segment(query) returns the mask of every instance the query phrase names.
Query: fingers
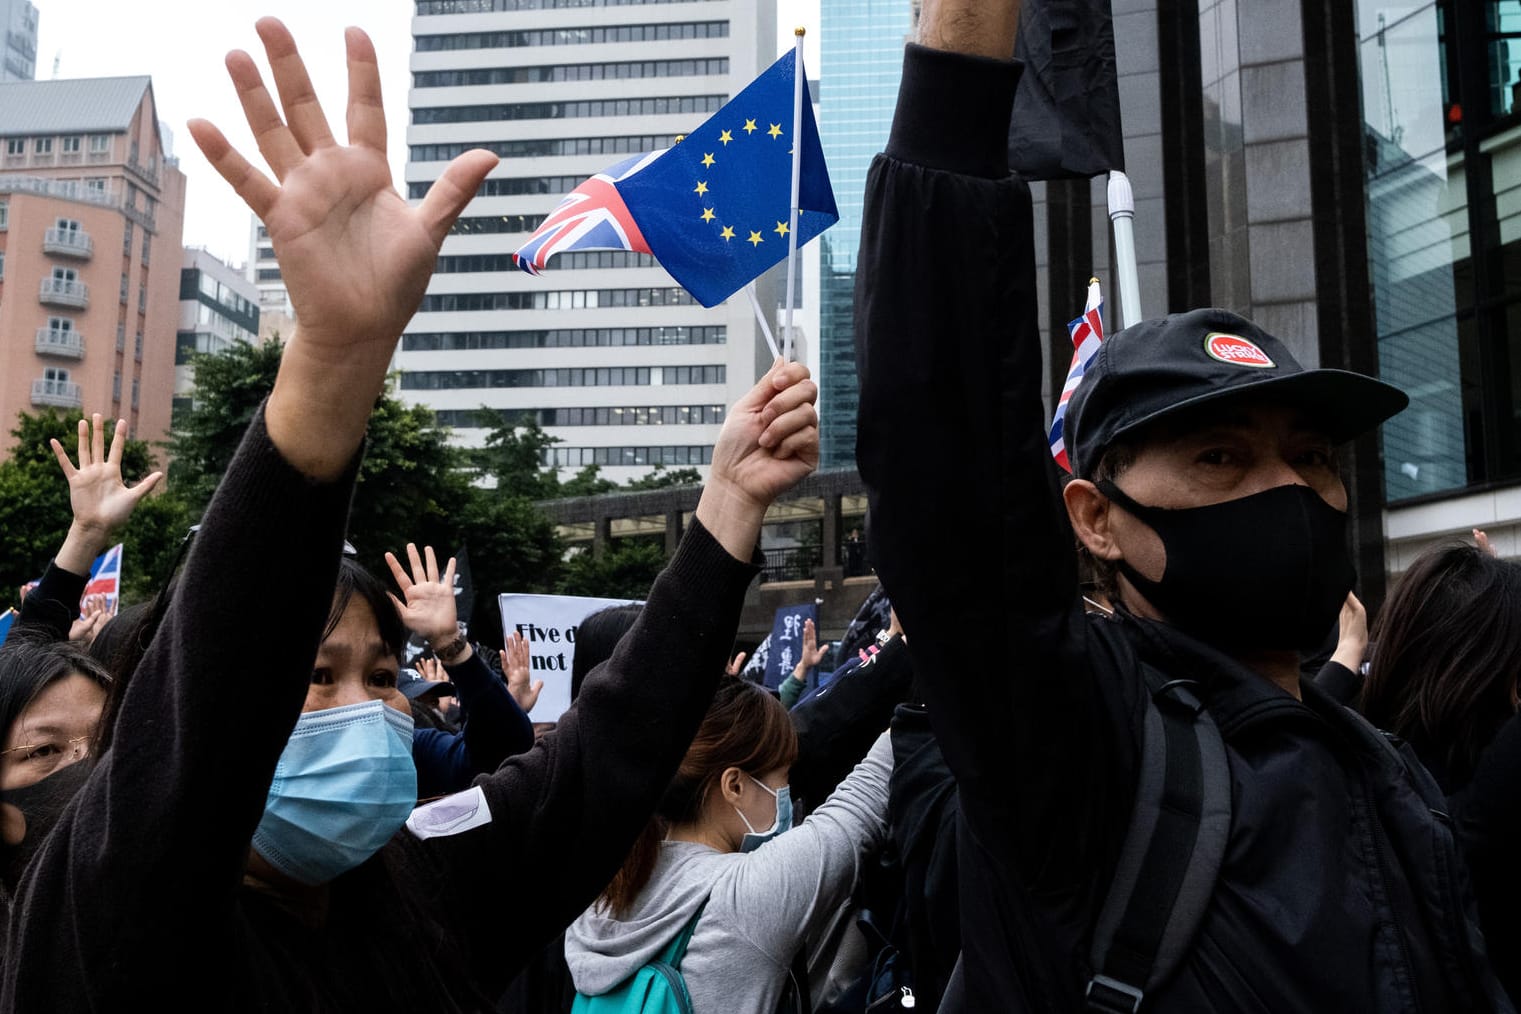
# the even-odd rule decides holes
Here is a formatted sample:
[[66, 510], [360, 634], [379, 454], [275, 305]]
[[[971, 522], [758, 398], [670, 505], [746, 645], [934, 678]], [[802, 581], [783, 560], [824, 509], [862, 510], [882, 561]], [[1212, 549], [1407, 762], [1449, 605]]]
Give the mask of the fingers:
[[76, 473], [76, 471], [59, 441], [55, 439], [50, 439], [49, 444], [67, 480], [72, 478]]
[[420, 584], [427, 580], [426, 570], [415, 544], [408, 542], [407, 549], [413, 583]]
[[[229, 184], [255, 215], [264, 219], [278, 196], [278, 188], [232, 147], [221, 132], [207, 120], [193, 119], [186, 124], [192, 136], [208, 161]], [[281, 171], [271, 162], [278, 175]], [[266, 151], [266, 160], [271, 158]]]
[[388, 551], [383, 555], [396, 583], [404, 593], [410, 589], [413, 583], [404, 570], [395, 555]]
[[776, 397], [779, 391], [789, 388], [808, 377], [807, 367], [800, 363], [787, 363], [779, 359], [774, 362], [772, 368], [735, 404], [735, 415], [742, 411], [760, 412]]
[[406, 605], [394, 594], [387, 590], [387, 595], [399, 615], [404, 616], [407, 611]]
[[267, 16], [256, 23], [256, 29], [263, 43], [290, 132], [305, 154], [336, 144], [293, 38], [281, 21]]
[[78, 423], [77, 430], [77, 450], [76, 459], [79, 463], [79, 468], [83, 469], [88, 466], [90, 453], [90, 433], [88, 420], [81, 418]]
[[816, 424], [797, 431], [786, 437], [771, 452], [774, 458], [781, 460], [792, 458], [815, 465], [819, 454], [819, 431]]
[[791, 384], [777, 393], [760, 412], [761, 425], [768, 425], [774, 420], [789, 411], [806, 404], [816, 404], [819, 389], [811, 380], [806, 379]]
[[419, 213], [435, 244], [441, 244], [458, 215], [475, 195], [481, 183], [499, 160], [495, 155], [483, 150], [470, 150], [453, 160], [442, 175], [432, 184], [419, 207]]
[[227, 54], [224, 63], [258, 148], [278, 180], [282, 180], [304, 159], [304, 153], [277, 108], [252, 57], [242, 50], [235, 50]]
[[135, 486], [128, 489], [134, 503], [138, 502], [155, 488], [163, 478], [163, 472], [154, 472], [142, 480]]
[[439, 583], [439, 575], [435, 553], [431, 546], [424, 546], [424, 575], [430, 583]]
[[127, 427], [126, 420], [118, 419], [114, 428], [111, 442], [106, 459], [108, 463], [119, 470], [125, 446], [125, 438]]
[[369, 147], [384, 153], [387, 142], [387, 131], [384, 116], [378, 63], [373, 45], [367, 34], [357, 27], [350, 27], [344, 32], [347, 52], [349, 97], [346, 116], [349, 144]]
[[96, 413], [91, 416], [91, 464], [99, 464], [106, 461], [103, 420], [101, 414]]
[[762, 433], [758, 439], [758, 444], [762, 447], [767, 448], [779, 445], [789, 437], [812, 427], [816, 428], [818, 423], [817, 413], [812, 403], [804, 403], [778, 416]]
[[454, 590], [454, 582], [456, 570], [456, 559], [451, 557], [448, 562], [444, 572], [441, 576], [441, 582], [444, 586], [452, 595]]

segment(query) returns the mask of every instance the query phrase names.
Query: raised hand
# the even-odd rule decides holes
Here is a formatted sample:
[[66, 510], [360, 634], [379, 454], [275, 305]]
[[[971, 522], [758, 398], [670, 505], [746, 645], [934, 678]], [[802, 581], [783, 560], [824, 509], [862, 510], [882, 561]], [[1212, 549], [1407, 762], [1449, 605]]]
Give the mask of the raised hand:
[[818, 392], [804, 365], [778, 360], [767, 374], [731, 408], [715, 446], [710, 477], [696, 511], [698, 518], [731, 555], [748, 560], [755, 545], [764, 511], [774, 499], [817, 468], [819, 452], [818, 418], [814, 406]]
[[747, 656], [747, 652], [738, 652], [730, 661], [727, 665], [725, 670], [727, 675], [737, 677], [741, 674]]
[[1491, 543], [1485, 531], [1476, 528], [1471, 530], [1477, 546], [1481, 551], [1492, 557], [1499, 558], [1500, 556], [1499, 552]]
[[55, 558], [59, 566], [75, 574], [87, 573], [96, 556], [106, 548], [112, 535], [127, 521], [138, 502], [156, 487], [164, 476], [156, 471], [129, 488], [122, 479], [121, 462], [125, 446], [126, 421], [116, 421], [109, 451], [105, 448], [103, 417], [97, 412], [89, 420], [81, 419], [78, 424], [77, 468], [71, 461], [58, 439], [50, 440], [50, 446], [69, 485], [73, 521], [63, 546]]
[[1331, 660], [1354, 672], [1360, 672], [1369, 639], [1366, 609], [1355, 594], [1349, 592], [1339, 616], [1339, 639]]
[[410, 207], [392, 185], [385, 151], [387, 142], [377, 58], [369, 38], [357, 27], [346, 30], [349, 82], [347, 147], [336, 143], [289, 31], [275, 18], [257, 22], [282, 106], [278, 110], [250, 56], [240, 50], [228, 54], [226, 65], [259, 149], [276, 180], [261, 173], [208, 120], [190, 120], [189, 130], [210, 163], [247, 204], [269, 232], [299, 323], [287, 349], [265, 419], [271, 438], [290, 462], [316, 478], [332, 478], [342, 471], [357, 446], [401, 329], [417, 308], [445, 234], [497, 160], [488, 152], [471, 150], [453, 161], [417, 207]]
[[80, 616], [72, 623], [68, 637], [69, 641], [78, 643], [87, 650], [104, 625], [112, 616], [107, 596], [99, 594], [87, 595], [82, 602]]
[[543, 680], [530, 682], [531, 657], [528, 642], [515, 630], [507, 640], [501, 656], [507, 689], [524, 714], [531, 712], [544, 686]]
[[[405, 625], [422, 636], [436, 652], [453, 642], [458, 635], [457, 616], [454, 589], [455, 560], [451, 557], [441, 575], [432, 546], [425, 547], [421, 558], [415, 545], [409, 542], [407, 549], [411, 570], [410, 576], [393, 554], [387, 551], [385, 559], [398, 586], [405, 597], [405, 601], [390, 595]], [[464, 655], [457, 659], [450, 657], [449, 662], [463, 661]]]
[[829, 642], [818, 646], [815, 623], [810, 619], [805, 619], [803, 634], [803, 646], [801, 654], [793, 672], [793, 677], [800, 682], [806, 681], [807, 672], [818, 665], [829, 650]]

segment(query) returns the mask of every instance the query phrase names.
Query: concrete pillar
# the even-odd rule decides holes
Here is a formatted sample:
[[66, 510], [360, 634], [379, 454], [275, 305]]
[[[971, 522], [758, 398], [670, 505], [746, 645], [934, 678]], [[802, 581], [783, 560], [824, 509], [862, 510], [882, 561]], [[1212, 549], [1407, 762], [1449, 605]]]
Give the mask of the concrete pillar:
[[665, 516], [665, 550], [667, 559], [674, 555], [683, 533], [682, 524], [682, 514], [680, 510], [668, 511]]
[[612, 524], [612, 517], [598, 517], [594, 523], [593, 551], [594, 557], [601, 557], [609, 546], [612, 538], [611, 532]]

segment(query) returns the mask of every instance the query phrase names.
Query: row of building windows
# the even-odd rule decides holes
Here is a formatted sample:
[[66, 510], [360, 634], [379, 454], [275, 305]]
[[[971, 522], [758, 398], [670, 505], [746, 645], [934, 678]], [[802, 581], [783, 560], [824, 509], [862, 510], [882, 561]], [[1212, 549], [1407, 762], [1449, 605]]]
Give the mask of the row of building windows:
[[713, 445], [673, 446], [617, 447], [578, 448], [552, 447], [543, 452], [543, 463], [550, 467], [621, 466], [669, 465], [689, 466], [712, 464]]
[[[49, 155], [55, 152], [55, 140], [57, 141], [56, 150], [64, 154], [79, 154], [84, 150], [85, 144], [84, 135], [69, 135], [61, 137], [45, 136], [31, 138], [23, 137], [11, 137], [6, 139], [6, 154], [12, 157], [26, 154], [27, 143], [30, 139], [33, 153], [39, 155]], [[111, 142], [110, 134], [91, 134], [88, 141], [88, 150], [93, 155], [105, 155], [110, 152]]]
[[726, 365], [701, 365], [697, 366], [636, 367], [616, 367], [435, 371], [403, 372], [399, 384], [403, 390], [444, 390], [510, 388], [677, 385], [718, 384], [726, 382]]
[[601, 7], [643, 6], [690, 2], [694, 0], [417, 0], [416, 12], [419, 16], [535, 10], [577, 9]]
[[456, 219], [450, 229], [450, 235], [467, 235], [509, 233], [525, 233], [534, 231], [541, 225], [547, 216], [543, 215], [498, 215], [463, 217]]
[[508, 349], [702, 345], [727, 343], [726, 326], [720, 325], [648, 327], [547, 329], [543, 330], [485, 331], [407, 334], [403, 336], [402, 347], [404, 351], [463, 351]]
[[606, 80], [724, 75], [729, 73], [729, 58], [725, 57], [630, 61], [424, 71], [414, 72], [414, 88], [452, 87], [527, 83]]
[[[585, 175], [564, 176], [496, 178], [484, 180], [476, 192], [477, 197], [540, 195], [561, 195], [569, 192], [586, 179]], [[411, 200], [424, 198], [432, 185], [431, 181], [413, 181], [408, 184], [408, 196]]]
[[477, 105], [421, 108], [413, 110], [413, 123], [419, 125], [496, 121], [641, 116], [667, 114], [691, 114], [715, 112], [727, 102], [727, 95], [705, 95], [608, 99], [555, 102], [481, 104]]
[[[655, 267], [659, 264], [651, 255], [629, 251], [610, 251], [565, 252], [554, 257], [553, 264], [557, 269], [601, 269]], [[437, 261], [435, 273], [479, 273], [518, 271], [512, 254], [441, 255]]]
[[670, 147], [674, 142], [674, 134], [606, 137], [500, 140], [418, 145], [410, 145], [409, 154], [412, 162], [450, 161], [467, 151], [483, 148], [501, 157], [513, 157], [640, 153]]
[[[540, 426], [703, 425], [721, 425], [726, 413], [723, 405], [701, 406], [575, 407], [541, 409], [501, 409], [495, 411], [502, 422], [514, 425], [536, 424]], [[446, 409], [435, 412], [436, 425], [458, 428], [480, 428], [484, 426], [483, 416], [489, 419], [491, 409]]]
[[416, 36], [416, 51], [421, 52], [634, 42], [665, 41], [716, 38], [727, 38], [730, 26], [726, 20], [699, 22], [683, 22], [518, 30]]
[[507, 292], [436, 294], [424, 296], [419, 312], [455, 312], [517, 310], [546, 310], [694, 305], [695, 299], [682, 287], [652, 287], [646, 288], [547, 291], [535, 290]]

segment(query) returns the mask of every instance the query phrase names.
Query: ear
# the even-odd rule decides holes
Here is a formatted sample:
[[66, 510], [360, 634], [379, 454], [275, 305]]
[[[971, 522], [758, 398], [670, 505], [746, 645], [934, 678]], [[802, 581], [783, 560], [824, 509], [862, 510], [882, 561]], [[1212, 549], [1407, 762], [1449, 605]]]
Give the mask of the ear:
[[730, 766], [723, 771], [719, 779], [718, 786], [723, 799], [727, 804], [734, 805], [740, 800], [746, 779], [744, 774], [739, 768]]
[[1074, 479], [1067, 484], [1062, 494], [1072, 528], [1079, 539], [1095, 557], [1107, 560], [1118, 560], [1122, 555], [1114, 538], [1111, 526], [1112, 517], [1112, 502], [1089, 480]]

